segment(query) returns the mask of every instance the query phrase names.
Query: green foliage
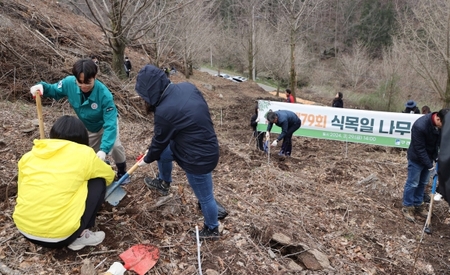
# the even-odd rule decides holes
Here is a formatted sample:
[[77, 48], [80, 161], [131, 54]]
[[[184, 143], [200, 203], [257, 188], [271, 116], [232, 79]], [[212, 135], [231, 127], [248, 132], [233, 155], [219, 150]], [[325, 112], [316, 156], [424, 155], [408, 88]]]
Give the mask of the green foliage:
[[362, 10], [359, 18], [354, 17], [355, 23], [354, 27], [350, 30], [350, 36], [348, 40], [349, 44], [353, 44], [354, 41], [361, 41], [366, 45], [373, 56], [377, 56], [380, 54], [383, 47], [392, 45], [392, 38], [391, 36], [396, 27], [396, 20], [394, 6], [391, 0], [387, 2], [379, 0], [364, 0], [362, 4]]
[[399, 112], [403, 110], [403, 102], [397, 97], [400, 93], [400, 87], [397, 86], [398, 80], [398, 76], [394, 76], [389, 79], [382, 82], [379, 86], [375, 92], [367, 94], [362, 94], [358, 100], [359, 104], [366, 107], [367, 109], [381, 111], [395, 112]]

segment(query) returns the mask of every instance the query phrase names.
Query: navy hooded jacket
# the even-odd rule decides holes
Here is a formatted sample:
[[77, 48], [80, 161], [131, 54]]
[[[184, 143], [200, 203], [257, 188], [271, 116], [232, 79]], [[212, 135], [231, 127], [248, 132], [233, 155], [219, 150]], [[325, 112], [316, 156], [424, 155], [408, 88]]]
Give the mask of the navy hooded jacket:
[[433, 125], [432, 119], [432, 115], [438, 113], [434, 112], [434, 113], [427, 114], [421, 117], [415, 121], [412, 127], [411, 134], [411, 142], [407, 152], [408, 159], [416, 163], [418, 163], [429, 169], [433, 167], [433, 161], [435, 161], [438, 156], [438, 151], [440, 143], [440, 135], [441, 131]]
[[208, 106], [201, 93], [193, 84], [187, 82], [176, 84], [171, 83], [164, 72], [160, 69], [152, 65], [146, 65], [138, 74], [135, 89], [140, 96], [149, 104], [155, 107], [154, 120], [154, 135], [150, 146], [144, 160], [145, 162], [150, 163], [155, 160], [159, 160], [162, 152], [169, 144], [175, 160], [182, 169], [189, 173], [196, 174], [205, 174], [210, 172], [216, 167], [219, 157], [219, 150], [218, 141], [214, 129]]

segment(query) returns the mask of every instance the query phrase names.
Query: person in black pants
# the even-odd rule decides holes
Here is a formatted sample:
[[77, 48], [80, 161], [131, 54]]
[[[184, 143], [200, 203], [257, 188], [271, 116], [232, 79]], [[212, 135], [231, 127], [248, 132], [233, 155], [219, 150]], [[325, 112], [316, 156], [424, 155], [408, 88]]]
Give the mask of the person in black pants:
[[295, 113], [291, 111], [287, 110], [278, 110], [280, 111], [271, 112], [271, 111], [267, 113], [267, 120], [269, 121], [266, 134], [266, 137], [269, 138], [271, 129], [274, 124], [281, 128], [281, 134], [273, 142], [270, 146], [276, 146], [279, 141], [283, 140], [282, 146], [280, 151], [278, 155], [282, 157], [287, 156], [291, 156], [292, 148], [292, 137], [294, 132], [301, 127], [301, 121]]
[[258, 114], [259, 109], [257, 104], [255, 107], [255, 112], [252, 116], [251, 118], [250, 125], [252, 127], [253, 131], [253, 135], [256, 139], [256, 148], [262, 151], [264, 151], [263, 141], [264, 137], [263, 132], [257, 130], [257, 125], [259, 121]]
[[130, 72], [132, 68], [131, 62], [128, 57], [125, 57], [124, 65], [126, 73], [128, 78], [130, 77]]

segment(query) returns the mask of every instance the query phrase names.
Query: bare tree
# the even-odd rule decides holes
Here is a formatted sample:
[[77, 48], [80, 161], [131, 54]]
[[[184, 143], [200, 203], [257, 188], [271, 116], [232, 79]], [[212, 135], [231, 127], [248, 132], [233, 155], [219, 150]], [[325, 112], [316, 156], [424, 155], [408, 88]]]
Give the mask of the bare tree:
[[[124, 51], [126, 46], [139, 40], [153, 28], [158, 20], [192, 2], [193, 0], [166, 1], [150, 0], [71, 0], [70, 3], [72, 4], [95, 24], [101, 28], [113, 52], [112, 63], [112, 67], [115, 73], [122, 77], [125, 77], [125, 72], [123, 64]], [[86, 8], [79, 6], [80, 2], [84, 2]]]
[[295, 55], [296, 50], [296, 45], [307, 30], [307, 21], [318, 8], [322, 4], [323, 0], [277, 0], [281, 7], [280, 13], [282, 16], [283, 20], [282, 24], [279, 24], [280, 30], [285, 31], [286, 35], [289, 39], [290, 49], [290, 70], [289, 74], [290, 82], [290, 87], [295, 99], [296, 96], [297, 77]]
[[236, 21], [235, 32], [238, 34], [236, 38], [240, 41], [240, 46], [243, 50], [243, 54], [242, 59], [247, 61], [246, 67], [249, 79], [255, 80], [256, 76], [256, 58], [258, 50], [257, 37], [259, 28], [257, 27], [264, 22], [261, 12], [262, 7], [265, 5], [266, 0], [237, 0], [231, 7], [236, 15], [237, 20]]
[[351, 83], [354, 90], [358, 85], [367, 80], [366, 75], [370, 67], [371, 62], [365, 46], [361, 42], [357, 42], [353, 48], [352, 54], [345, 54], [341, 55], [338, 59], [342, 66], [344, 70], [345, 74]]
[[233, 38], [233, 31], [228, 28], [223, 27], [222, 21], [218, 21], [211, 35], [211, 42], [210, 51], [212, 51], [212, 57], [216, 66], [218, 70], [218, 74], [220, 74], [221, 69], [228, 65], [229, 60], [229, 56], [232, 56], [232, 53], [236, 47], [233, 43], [235, 42]]
[[405, 50], [409, 52], [409, 64], [415, 69], [418, 74], [428, 82], [429, 87], [437, 93], [443, 102], [444, 107], [450, 107], [450, 2], [446, 0], [418, 0], [410, 4], [411, 8], [401, 13], [400, 23], [401, 29], [400, 41]]
[[209, 49], [211, 43], [213, 28], [213, 21], [208, 19], [208, 16], [215, 7], [214, 1], [203, 1], [197, 0], [190, 5], [174, 13], [178, 23], [174, 24], [175, 32], [174, 30], [175, 51], [182, 55], [183, 60], [184, 70], [186, 77], [192, 76], [194, 62], [200, 60], [203, 53], [206, 49]]
[[273, 30], [270, 25], [262, 28], [260, 33], [259, 38], [257, 43], [265, 46], [260, 48], [259, 54], [258, 65], [260, 62], [260, 66], [267, 74], [267, 75], [275, 80], [277, 84], [277, 95], [278, 97], [282, 80], [288, 75], [289, 71], [288, 60], [289, 62], [289, 45], [286, 38], [284, 37], [284, 33]]

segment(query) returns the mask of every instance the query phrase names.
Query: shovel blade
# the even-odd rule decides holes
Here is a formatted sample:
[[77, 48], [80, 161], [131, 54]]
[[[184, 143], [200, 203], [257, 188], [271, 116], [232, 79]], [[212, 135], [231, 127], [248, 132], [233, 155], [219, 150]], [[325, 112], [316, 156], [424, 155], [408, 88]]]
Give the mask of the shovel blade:
[[120, 186], [119, 186], [114, 189], [114, 190], [106, 199], [106, 200], [109, 204], [113, 206], [117, 206], [126, 194], [126, 191]]
[[156, 246], [139, 244], [133, 246], [126, 251], [119, 255], [125, 264], [124, 265], [127, 270], [131, 270], [135, 271], [138, 275], [143, 275], [155, 265], [159, 258], [159, 250]]

